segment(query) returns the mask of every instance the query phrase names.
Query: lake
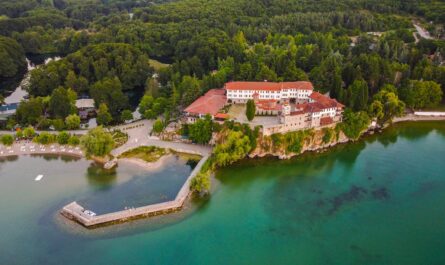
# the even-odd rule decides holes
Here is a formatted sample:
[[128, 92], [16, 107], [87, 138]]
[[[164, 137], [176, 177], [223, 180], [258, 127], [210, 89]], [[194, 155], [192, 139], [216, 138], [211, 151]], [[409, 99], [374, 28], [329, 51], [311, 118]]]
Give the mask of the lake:
[[[0, 236], [0, 264], [214, 264], [417, 264], [445, 264], [445, 123], [400, 123], [388, 129], [383, 134], [368, 137], [358, 142], [339, 146], [320, 154], [310, 153], [291, 160], [281, 161], [271, 158], [247, 160], [217, 172], [212, 195], [209, 200], [189, 202], [184, 211], [165, 216], [138, 220], [130, 223], [90, 230], [81, 227], [60, 217], [56, 212], [64, 204], [78, 198], [91, 203], [90, 207], [123, 207], [121, 201], [128, 195], [132, 202], [150, 195], [150, 184], [137, 184], [127, 190], [125, 185], [130, 185], [137, 175], [129, 168], [119, 167], [115, 177], [101, 176], [96, 170], [89, 170], [90, 162], [83, 160], [68, 161], [26, 157], [0, 163], [0, 222], [2, 229]], [[40, 182], [33, 181], [37, 174], [45, 174]], [[102, 196], [110, 190], [117, 190], [114, 194]]]

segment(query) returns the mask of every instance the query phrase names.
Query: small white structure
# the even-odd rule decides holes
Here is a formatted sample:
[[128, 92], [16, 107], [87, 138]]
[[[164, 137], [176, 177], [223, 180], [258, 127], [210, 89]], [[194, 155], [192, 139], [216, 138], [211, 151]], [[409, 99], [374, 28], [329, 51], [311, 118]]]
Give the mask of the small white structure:
[[95, 103], [94, 99], [78, 99], [75, 104], [77, 109], [78, 109], [80, 118], [83, 119], [87, 119], [91, 113], [95, 111]]

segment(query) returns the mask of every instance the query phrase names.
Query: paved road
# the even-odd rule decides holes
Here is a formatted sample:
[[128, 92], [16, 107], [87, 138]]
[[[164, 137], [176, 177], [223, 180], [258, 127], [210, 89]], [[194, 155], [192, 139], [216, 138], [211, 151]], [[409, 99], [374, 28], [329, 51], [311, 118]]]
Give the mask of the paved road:
[[[110, 128], [110, 130], [118, 129], [128, 134], [128, 141], [123, 145], [115, 149], [110, 153], [114, 156], [118, 156], [124, 152], [140, 146], [155, 146], [163, 148], [167, 148], [175, 150], [179, 152], [184, 152], [198, 154], [204, 156], [210, 154], [212, 149], [210, 146], [199, 145], [176, 142], [171, 142], [159, 140], [157, 137], [151, 137], [150, 134], [152, 129], [153, 121], [147, 120], [142, 120], [137, 122]], [[15, 154], [20, 154], [31, 153], [28, 147], [25, 151], [21, 151], [20, 144], [15, 144], [13, 148]], [[80, 135], [86, 134], [88, 130], [77, 130], [68, 132]], [[0, 131], [0, 133], [10, 134], [10, 131]], [[48, 148], [45, 153], [55, 152]], [[5, 150], [3, 155], [6, 155], [10, 150]], [[59, 133], [56, 131], [50, 131], [50, 133]], [[61, 152], [58, 148], [57, 152]]]
[[155, 146], [163, 148], [167, 148], [175, 150], [179, 152], [185, 152], [190, 153], [199, 154], [203, 156], [211, 153], [212, 148], [208, 146], [199, 145], [165, 141], [160, 140], [156, 137], [150, 136], [152, 128], [153, 122], [148, 120], [142, 120], [142, 121], [126, 125], [119, 126], [115, 128], [127, 133], [129, 137], [128, 141], [123, 145], [118, 148], [114, 149], [111, 154], [116, 157], [125, 152], [132, 149], [136, 148], [140, 146]]

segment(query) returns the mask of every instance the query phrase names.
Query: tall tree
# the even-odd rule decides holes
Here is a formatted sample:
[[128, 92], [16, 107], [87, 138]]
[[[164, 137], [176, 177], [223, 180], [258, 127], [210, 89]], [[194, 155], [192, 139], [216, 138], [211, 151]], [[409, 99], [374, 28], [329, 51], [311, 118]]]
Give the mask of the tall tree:
[[246, 108], [246, 116], [249, 121], [251, 121], [253, 120], [255, 116], [256, 110], [255, 102], [251, 99], [247, 101]]

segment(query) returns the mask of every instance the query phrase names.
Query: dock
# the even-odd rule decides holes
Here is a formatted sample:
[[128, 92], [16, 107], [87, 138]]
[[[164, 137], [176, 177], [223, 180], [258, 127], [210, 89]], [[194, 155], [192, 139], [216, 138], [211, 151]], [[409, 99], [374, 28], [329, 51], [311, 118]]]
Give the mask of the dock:
[[93, 216], [86, 213], [87, 210], [75, 201], [63, 207], [60, 213], [67, 218], [77, 222], [83, 226], [91, 228], [112, 223], [119, 223], [139, 218], [159, 215], [173, 212], [181, 209], [190, 192], [190, 184], [192, 179], [198, 174], [202, 167], [209, 157], [209, 155], [204, 156], [193, 170], [179, 191], [174, 200], [150, 205], [134, 208]]

